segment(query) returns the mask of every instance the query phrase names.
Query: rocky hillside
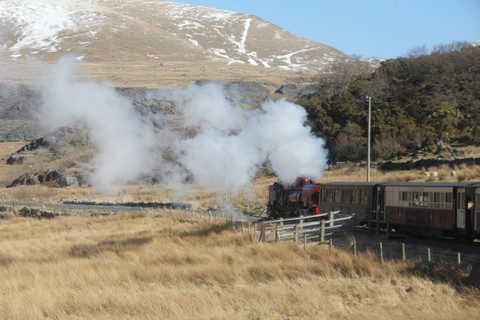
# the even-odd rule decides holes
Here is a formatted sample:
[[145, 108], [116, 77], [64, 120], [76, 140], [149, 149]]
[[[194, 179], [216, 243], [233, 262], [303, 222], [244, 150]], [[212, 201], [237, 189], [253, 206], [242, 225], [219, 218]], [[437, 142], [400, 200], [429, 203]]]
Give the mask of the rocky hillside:
[[438, 157], [450, 149], [446, 156], [455, 157], [453, 145], [457, 147], [480, 144], [480, 123], [479, 119], [480, 101], [480, 46], [470, 46], [459, 50], [409, 58], [394, 59], [386, 61], [371, 75], [357, 77], [350, 81], [325, 84], [318, 86], [317, 90], [301, 98], [297, 101], [308, 109], [310, 120], [316, 132], [326, 138], [332, 161], [365, 160], [367, 138], [366, 125], [367, 95], [373, 96], [372, 119], [373, 149], [375, 159], [393, 159], [405, 156], [409, 157], [421, 154], [436, 152]]
[[[41, 123], [39, 110], [42, 104], [41, 95], [38, 88], [30, 85], [5, 83], [0, 83], [0, 141], [8, 141], [31, 140], [39, 138], [49, 133], [48, 129]], [[145, 115], [153, 121], [157, 121], [155, 115], [161, 113], [165, 116], [175, 113], [174, 107], [170, 102], [159, 99], [153, 98], [157, 90], [144, 88], [117, 88], [116, 90], [123, 96], [131, 100], [141, 113]], [[269, 97], [269, 92], [265, 86], [254, 82], [242, 82], [235, 81], [231, 82], [218, 82], [223, 88], [228, 99], [247, 108], [252, 108], [257, 107]]]
[[176, 62], [220, 62], [226, 65], [247, 65], [292, 71], [311, 71], [323, 73], [330, 73], [334, 64], [349, 60], [345, 54], [331, 47], [304, 39], [255, 16], [210, 8], [164, 1], [102, 0], [82, 0], [78, 1], [58, 0], [32, 1], [28, 0], [2, 0], [0, 4], [0, 52], [4, 59], [19, 61], [34, 57], [49, 61], [67, 53], [74, 54], [77, 60], [93, 63], [112, 62], [134, 64], [152, 63], [157, 64]]

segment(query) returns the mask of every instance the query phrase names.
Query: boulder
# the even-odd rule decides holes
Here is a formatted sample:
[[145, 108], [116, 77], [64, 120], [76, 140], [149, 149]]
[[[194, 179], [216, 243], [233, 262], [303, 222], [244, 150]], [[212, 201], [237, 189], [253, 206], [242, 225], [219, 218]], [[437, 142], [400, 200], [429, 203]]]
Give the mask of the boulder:
[[39, 184], [39, 182], [38, 178], [34, 174], [26, 173], [25, 173], [13, 180], [10, 185], [7, 186], [7, 188], [15, 187], [21, 185], [34, 185]]
[[24, 156], [16, 154], [14, 154], [7, 158], [6, 163], [9, 165], [22, 164], [25, 158]]
[[78, 180], [77, 179], [77, 178], [69, 176], [63, 176], [60, 181], [59, 186], [62, 187], [79, 187], [80, 185]]
[[46, 171], [38, 175], [38, 179], [41, 184], [44, 184], [52, 186], [61, 186], [62, 180], [65, 177], [63, 173], [58, 170], [54, 170], [50, 171]]
[[41, 137], [32, 141], [17, 151], [17, 153], [20, 153], [26, 151], [36, 150], [36, 149], [49, 146], [49, 142], [48, 141], [45, 137]]

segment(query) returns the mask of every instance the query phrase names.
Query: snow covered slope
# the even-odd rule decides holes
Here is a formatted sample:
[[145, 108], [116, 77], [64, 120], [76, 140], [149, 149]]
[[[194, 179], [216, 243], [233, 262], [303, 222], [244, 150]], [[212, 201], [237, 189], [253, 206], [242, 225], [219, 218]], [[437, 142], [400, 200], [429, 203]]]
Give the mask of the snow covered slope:
[[334, 48], [304, 39], [254, 16], [210, 8], [164, 1], [140, 0], [1, 0], [0, 4], [0, 55], [5, 59], [20, 61], [33, 56], [47, 61], [56, 59], [66, 53], [74, 54], [77, 59], [93, 63], [112, 62], [141, 63], [198, 62], [220, 62], [226, 65], [248, 65], [274, 69], [330, 73], [334, 64], [348, 60], [347, 56]]

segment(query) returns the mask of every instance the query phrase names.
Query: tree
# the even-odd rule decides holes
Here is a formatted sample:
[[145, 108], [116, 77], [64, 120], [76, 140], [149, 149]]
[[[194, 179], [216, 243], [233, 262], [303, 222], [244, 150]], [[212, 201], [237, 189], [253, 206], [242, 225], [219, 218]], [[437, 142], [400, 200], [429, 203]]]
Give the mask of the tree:
[[358, 161], [366, 159], [366, 149], [367, 139], [362, 136], [362, 128], [357, 124], [350, 122], [348, 122], [346, 126], [342, 128], [340, 132], [335, 139], [333, 147], [333, 155], [335, 161]]

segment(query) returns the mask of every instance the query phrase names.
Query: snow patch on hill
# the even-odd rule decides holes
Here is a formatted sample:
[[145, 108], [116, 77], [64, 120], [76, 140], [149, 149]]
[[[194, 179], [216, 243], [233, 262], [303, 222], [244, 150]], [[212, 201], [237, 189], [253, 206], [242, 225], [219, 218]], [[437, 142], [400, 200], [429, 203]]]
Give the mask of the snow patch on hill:
[[0, 0], [0, 43], [0, 56], [16, 59], [36, 56], [56, 59], [65, 53], [78, 52], [78, 60], [91, 61], [90, 56], [107, 61], [119, 59], [140, 61], [143, 57], [156, 60], [169, 59], [173, 56], [180, 62], [201, 59], [213, 61], [221, 61], [227, 64], [237, 63], [296, 71], [317, 71], [328, 72], [331, 65], [349, 59], [344, 54], [332, 48], [302, 38], [257, 17], [241, 13], [167, 1], [99, 0]]
[[22, 56], [22, 50], [37, 51], [55, 52], [60, 49], [60, 45], [66, 34], [83, 30], [86, 36], [94, 38], [98, 29], [101, 25], [103, 21], [103, 17], [95, 12], [68, 10], [70, 8], [47, 2], [5, 0], [0, 3], [0, 24], [4, 30], [9, 27], [14, 29], [14, 35], [18, 41], [8, 47], [11, 58], [15, 59]]

